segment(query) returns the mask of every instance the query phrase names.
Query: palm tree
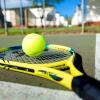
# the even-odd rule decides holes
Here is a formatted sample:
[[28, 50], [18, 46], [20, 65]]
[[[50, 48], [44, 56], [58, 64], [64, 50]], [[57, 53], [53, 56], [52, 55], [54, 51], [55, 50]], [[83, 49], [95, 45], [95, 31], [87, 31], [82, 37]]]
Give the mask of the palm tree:
[[46, 25], [43, 26], [43, 20], [45, 17], [45, 7], [51, 6], [55, 6], [53, 5], [61, 2], [64, 0], [34, 0], [34, 7], [42, 7], [43, 8], [43, 12], [41, 18], [42, 27], [46, 27], [44, 26]]
[[[52, 6], [56, 3], [59, 3], [64, 0], [31, 0], [29, 1], [33, 1], [33, 7], [36, 8], [43, 8], [42, 12], [43, 10], [41, 18], [41, 23], [44, 23], [43, 22], [44, 17], [45, 18], [44, 14], [45, 16], [45, 7]], [[25, 12], [25, 25], [27, 28], [28, 24], [28, 9], [26, 9]], [[42, 24], [42, 25], [43, 25], [44, 24]]]
[[56, 4], [62, 2], [64, 0], [45, 0], [45, 5], [48, 6], [53, 6], [56, 2]]

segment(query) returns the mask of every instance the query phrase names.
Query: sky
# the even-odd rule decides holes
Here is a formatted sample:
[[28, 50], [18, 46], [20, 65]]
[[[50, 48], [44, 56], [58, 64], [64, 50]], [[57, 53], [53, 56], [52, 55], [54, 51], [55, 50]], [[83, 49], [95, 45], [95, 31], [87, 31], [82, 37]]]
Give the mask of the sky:
[[57, 13], [58, 12], [63, 16], [67, 17], [68, 15], [68, 17], [73, 16], [73, 15], [75, 11], [76, 6], [80, 4], [80, 0], [62, 0], [64, 1], [60, 3], [55, 5], [56, 9]]

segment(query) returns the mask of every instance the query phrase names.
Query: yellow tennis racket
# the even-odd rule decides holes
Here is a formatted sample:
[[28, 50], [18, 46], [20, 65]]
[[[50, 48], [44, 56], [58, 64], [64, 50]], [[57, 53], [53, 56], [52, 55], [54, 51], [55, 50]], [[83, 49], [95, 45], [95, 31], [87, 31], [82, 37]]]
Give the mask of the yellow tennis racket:
[[[5, 69], [19, 72], [29, 74], [34, 75], [48, 79], [53, 81], [66, 87], [71, 90], [75, 91], [80, 97], [86, 99], [88, 98], [88, 100], [100, 100], [97, 98], [100, 98], [100, 82], [86, 75], [82, 67], [81, 58], [77, 53], [75, 53], [74, 49], [73, 49], [69, 47], [58, 45], [49, 44], [48, 46], [47, 44], [43, 54], [37, 57], [30, 57], [24, 54], [24, 53], [21, 46], [17, 46], [6, 48], [1, 48], [0, 51], [0, 68], [4, 68]], [[62, 70], [67, 70], [68, 68], [69, 72], [66, 72]], [[99, 95], [97, 95], [98, 93]]]

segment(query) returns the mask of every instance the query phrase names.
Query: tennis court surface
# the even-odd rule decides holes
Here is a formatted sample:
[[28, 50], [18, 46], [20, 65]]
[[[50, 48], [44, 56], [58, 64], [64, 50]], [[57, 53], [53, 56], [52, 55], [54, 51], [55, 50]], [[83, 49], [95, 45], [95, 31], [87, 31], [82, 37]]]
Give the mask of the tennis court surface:
[[[20, 73], [16, 72], [9, 71], [2, 69], [0, 69], [0, 100], [80, 100], [80, 99], [76, 94], [71, 91], [69, 91], [65, 88], [59, 85], [45, 79], [33, 76]], [[99, 50], [99, 46], [98, 46], [100, 42], [100, 35], [68, 35], [63, 34], [59, 35], [45, 35], [45, 38], [48, 44], [49, 43], [58, 44], [67, 46], [72, 47], [80, 54], [82, 55], [84, 69], [87, 74], [93, 77], [99, 78], [100, 73], [99, 72], [100, 68], [99, 67], [99, 62], [98, 64], [100, 57], [98, 52]], [[1, 38], [0, 36], [0, 47], [7, 47], [21, 44], [21, 42], [24, 36], [10, 36], [6, 37], [2, 36]], [[99, 70], [96, 70], [97, 69]]]

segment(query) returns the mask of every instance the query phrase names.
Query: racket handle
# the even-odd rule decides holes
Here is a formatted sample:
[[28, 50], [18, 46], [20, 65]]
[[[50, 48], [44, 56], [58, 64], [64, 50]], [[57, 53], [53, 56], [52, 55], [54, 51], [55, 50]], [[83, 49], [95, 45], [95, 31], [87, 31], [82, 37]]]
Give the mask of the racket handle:
[[86, 75], [82, 76], [79, 76], [74, 78], [72, 82], [72, 87], [73, 91], [77, 94], [82, 98], [85, 100], [100, 100], [100, 82], [97, 80], [90, 77]]

